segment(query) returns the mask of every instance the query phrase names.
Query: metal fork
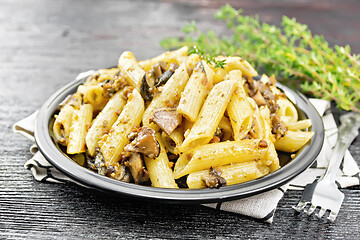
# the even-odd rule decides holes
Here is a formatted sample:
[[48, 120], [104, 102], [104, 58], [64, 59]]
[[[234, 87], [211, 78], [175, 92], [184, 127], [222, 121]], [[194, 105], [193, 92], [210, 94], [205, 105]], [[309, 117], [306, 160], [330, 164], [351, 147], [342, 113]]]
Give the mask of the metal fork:
[[[327, 219], [332, 222], [336, 219], [344, 198], [344, 194], [340, 191], [335, 183], [335, 179], [341, 163], [347, 149], [358, 134], [358, 129], [360, 125], [360, 118], [358, 114], [353, 113], [349, 113], [340, 117], [341, 125], [338, 130], [338, 135], [337, 142], [335, 146], [325, 174], [320, 180], [315, 180], [313, 183], [306, 185], [300, 201], [296, 206], [292, 207], [299, 212], [303, 211], [310, 215], [314, 212], [316, 208], [320, 207], [319, 213], [315, 214], [320, 220], [327, 211], [330, 211], [329, 215]], [[311, 205], [307, 211], [305, 208], [309, 204]]]

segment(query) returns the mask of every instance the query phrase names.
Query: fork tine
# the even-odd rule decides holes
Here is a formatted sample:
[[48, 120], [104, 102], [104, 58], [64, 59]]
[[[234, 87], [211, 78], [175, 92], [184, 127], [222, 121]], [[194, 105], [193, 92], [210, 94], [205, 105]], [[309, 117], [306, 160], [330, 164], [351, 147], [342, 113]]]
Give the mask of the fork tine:
[[315, 205], [311, 205], [310, 208], [305, 212], [309, 215], [311, 215], [314, 211], [316, 208], [316, 206]]
[[333, 211], [331, 211], [327, 219], [331, 222], [334, 222], [336, 218], [338, 213]]
[[301, 212], [306, 206], [308, 202], [306, 202], [300, 201], [296, 206], [292, 206], [292, 208], [298, 212]]
[[315, 214], [319, 219], [322, 218], [326, 211], [326, 209], [322, 208], [321, 208], [317, 214]]

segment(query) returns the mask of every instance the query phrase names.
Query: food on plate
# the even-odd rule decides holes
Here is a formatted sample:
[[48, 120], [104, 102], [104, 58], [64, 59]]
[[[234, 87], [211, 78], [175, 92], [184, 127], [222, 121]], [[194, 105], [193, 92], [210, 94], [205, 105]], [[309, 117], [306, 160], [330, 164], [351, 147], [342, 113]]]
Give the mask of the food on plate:
[[211, 62], [196, 54], [188, 54], [188, 48], [184, 47], [144, 61], [137, 61], [133, 54], [127, 51], [119, 57], [118, 68], [100, 69], [90, 76], [78, 87], [76, 92], [63, 101], [54, 117], [53, 130], [53, 137], [66, 154], [75, 161], [80, 158], [86, 159], [82, 165], [100, 174], [117, 180], [156, 187], [169, 188], [217, 188], [247, 181], [261, 177], [275, 171], [280, 168], [279, 160], [277, 151], [292, 153], [296, 152], [310, 140], [314, 133], [310, 130], [311, 120], [299, 120], [297, 109], [283, 92], [275, 86], [276, 80], [274, 76], [258, 75], [257, 71], [245, 60], [239, 57], [218, 56]]

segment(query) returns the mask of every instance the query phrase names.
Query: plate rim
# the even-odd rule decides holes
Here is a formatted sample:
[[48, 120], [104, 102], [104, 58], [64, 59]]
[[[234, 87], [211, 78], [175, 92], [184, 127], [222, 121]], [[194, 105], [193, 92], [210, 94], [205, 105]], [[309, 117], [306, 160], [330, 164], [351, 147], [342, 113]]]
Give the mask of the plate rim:
[[133, 184], [120, 181], [103, 176], [77, 164], [58, 150], [51, 138], [49, 132], [49, 125], [52, 117], [58, 105], [65, 97], [73, 92], [85, 79], [76, 79], [65, 85], [49, 97], [40, 109], [35, 124], [34, 133], [35, 141], [42, 155], [58, 170], [76, 182], [88, 187], [112, 194], [143, 200], [170, 203], [213, 203], [233, 200], [247, 197], [275, 189], [285, 184], [311, 166], [320, 152], [324, 141], [324, 128], [322, 120], [316, 109], [304, 95], [298, 91], [295, 91], [279, 83], [277, 85], [287, 96], [290, 94], [296, 105], [312, 122], [312, 130], [315, 133], [310, 142], [296, 157], [283, 167], [278, 170], [263, 177], [243, 183], [222, 187], [218, 189], [178, 189], [158, 188]]

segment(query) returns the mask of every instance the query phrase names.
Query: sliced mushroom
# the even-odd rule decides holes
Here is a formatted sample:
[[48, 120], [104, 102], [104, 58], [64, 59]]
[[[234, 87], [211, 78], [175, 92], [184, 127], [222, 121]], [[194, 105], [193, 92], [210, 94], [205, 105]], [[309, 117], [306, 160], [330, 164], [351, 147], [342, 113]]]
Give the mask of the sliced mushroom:
[[174, 73], [175, 71], [178, 67], [179, 66], [173, 63], [171, 63], [169, 69], [162, 74], [160, 78], [158, 78], [155, 82], [155, 86], [156, 88], [165, 84], [170, 78]]
[[130, 157], [128, 161], [124, 162], [124, 164], [128, 167], [133, 178], [136, 184], [140, 184], [149, 180], [149, 175], [147, 170], [145, 169], [142, 157], [141, 158], [141, 154], [137, 153], [133, 153]]
[[131, 152], [136, 152], [141, 153], [151, 158], [156, 158], [160, 153], [160, 147], [155, 137], [155, 131], [148, 127], [144, 126], [139, 129], [139, 131], [135, 137], [134, 134], [131, 134], [131, 138], [133, 138], [133, 139], [129, 144], [124, 147], [124, 151]]
[[275, 134], [276, 139], [277, 139], [284, 136], [287, 130], [288, 130], [284, 122], [282, 121], [281, 121], [280, 117], [274, 114], [271, 114], [272, 129], [272, 133]]
[[129, 171], [125, 165], [121, 164], [117, 164], [114, 169], [114, 170], [109, 176], [117, 180], [126, 182], [130, 182], [131, 178]]
[[105, 160], [103, 154], [102, 155], [101, 151], [97, 151], [95, 156], [93, 165], [94, 165], [97, 170], [99, 174], [104, 175], [106, 175], [107, 171], [107, 168], [105, 164]]
[[161, 109], [163, 110], [158, 110], [154, 113], [153, 120], [163, 131], [169, 135], [181, 124], [182, 120], [182, 115], [179, 113], [174, 109]]
[[267, 103], [265, 99], [261, 93], [259, 92], [261, 91], [257, 91], [255, 95], [252, 97], [255, 101], [258, 106], [262, 106], [267, 105]]
[[202, 180], [207, 187], [210, 188], [219, 188], [226, 185], [226, 180], [222, 177], [221, 176], [221, 171], [215, 168], [210, 167], [209, 174], [204, 177], [203, 178]]
[[151, 101], [153, 97], [153, 94], [151, 89], [148, 83], [147, 82], [146, 73], [143, 77], [140, 88], [140, 93], [142, 97], [145, 101]]

